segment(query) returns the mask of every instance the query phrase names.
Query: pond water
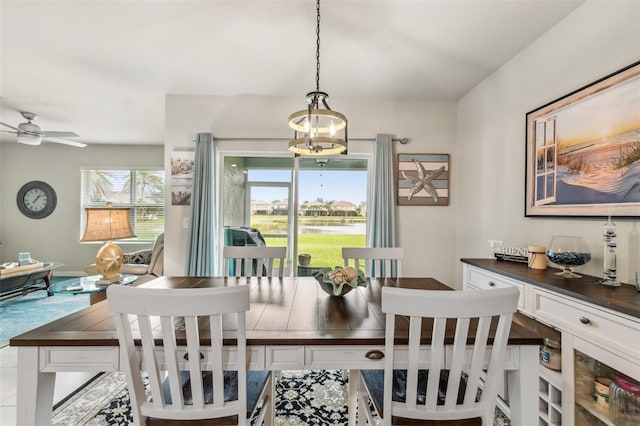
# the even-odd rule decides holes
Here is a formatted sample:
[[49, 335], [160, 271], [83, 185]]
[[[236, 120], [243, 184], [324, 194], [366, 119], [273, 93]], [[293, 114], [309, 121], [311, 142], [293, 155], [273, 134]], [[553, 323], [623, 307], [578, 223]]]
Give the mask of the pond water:
[[335, 223], [331, 225], [299, 225], [299, 233], [312, 233], [335, 234], [366, 234], [366, 223], [344, 224], [335, 224]]

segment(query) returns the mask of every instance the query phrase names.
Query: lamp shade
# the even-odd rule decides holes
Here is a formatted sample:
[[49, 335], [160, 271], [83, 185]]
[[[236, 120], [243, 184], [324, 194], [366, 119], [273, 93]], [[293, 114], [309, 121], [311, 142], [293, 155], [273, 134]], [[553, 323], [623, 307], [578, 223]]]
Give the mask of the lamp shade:
[[130, 208], [114, 208], [106, 207], [104, 208], [86, 208], [87, 217], [85, 231], [81, 240], [82, 242], [97, 241], [106, 241], [136, 237], [132, 229], [130, 218]]

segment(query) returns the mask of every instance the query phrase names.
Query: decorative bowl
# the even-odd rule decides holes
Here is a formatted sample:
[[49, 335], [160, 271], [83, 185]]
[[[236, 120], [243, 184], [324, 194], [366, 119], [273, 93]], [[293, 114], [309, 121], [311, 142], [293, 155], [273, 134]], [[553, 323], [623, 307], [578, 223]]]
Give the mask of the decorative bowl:
[[366, 284], [366, 280], [363, 272], [351, 267], [339, 267], [339, 266], [332, 269], [326, 268], [314, 273], [314, 277], [318, 282], [321, 288], [328, 294], [332, 296], [343, 296], [358, 286]]
[[587, 245], [582, 237], [572, 236], [553, 236], [546, 254], [547, 258], [552, 262], [563, 267], [562, 271], [555, 274], [567, 278], [581, 278], [581, 275], [574, 273], [571, 268], [576, 266], [580, 266], [585, 264], [591, 260], [591, 255]]

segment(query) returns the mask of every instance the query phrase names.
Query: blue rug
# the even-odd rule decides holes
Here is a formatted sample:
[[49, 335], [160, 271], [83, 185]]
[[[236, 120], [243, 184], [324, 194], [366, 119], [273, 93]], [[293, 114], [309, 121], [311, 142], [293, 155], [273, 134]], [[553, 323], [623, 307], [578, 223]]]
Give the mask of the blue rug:
[[[7, 345], [10, 338], [89, 306], [89, 295], [65, 295], [57, 294], [48, 298], [46, 290], [38, 290], [23, 296], [14, 297], [0, 302], [0, 347]], [[68, 277], [53, 278], [53, 281], [68, 279]]]

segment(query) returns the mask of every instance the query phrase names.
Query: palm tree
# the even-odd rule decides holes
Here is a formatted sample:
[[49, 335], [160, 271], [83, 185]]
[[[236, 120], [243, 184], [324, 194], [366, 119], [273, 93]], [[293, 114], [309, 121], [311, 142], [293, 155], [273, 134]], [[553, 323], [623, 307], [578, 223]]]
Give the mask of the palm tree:
[[[162, 172], [154, 171], [135, 171], [135, 178], [134, 199], [139, 202], [143, 202], [150, 200], [153, 202], [164, 198], [164, 180], [162, 177]], [[124, 180], [122, 192], [130, 194], [133, 186], [131, 182], [132, 174]]]
[[323, 202], [324, 208], [326, 209], [327, 213], [327, 215], [333, 215], [333, 205], [335, 202], [335, 200], [329, 200]]
[[90, 184], [90, 202], [93, 203], [105, 202], [111, 198], [113, 193], [112, 185], [113, 173], [107, 170], [86, 170], [88, 181]]

